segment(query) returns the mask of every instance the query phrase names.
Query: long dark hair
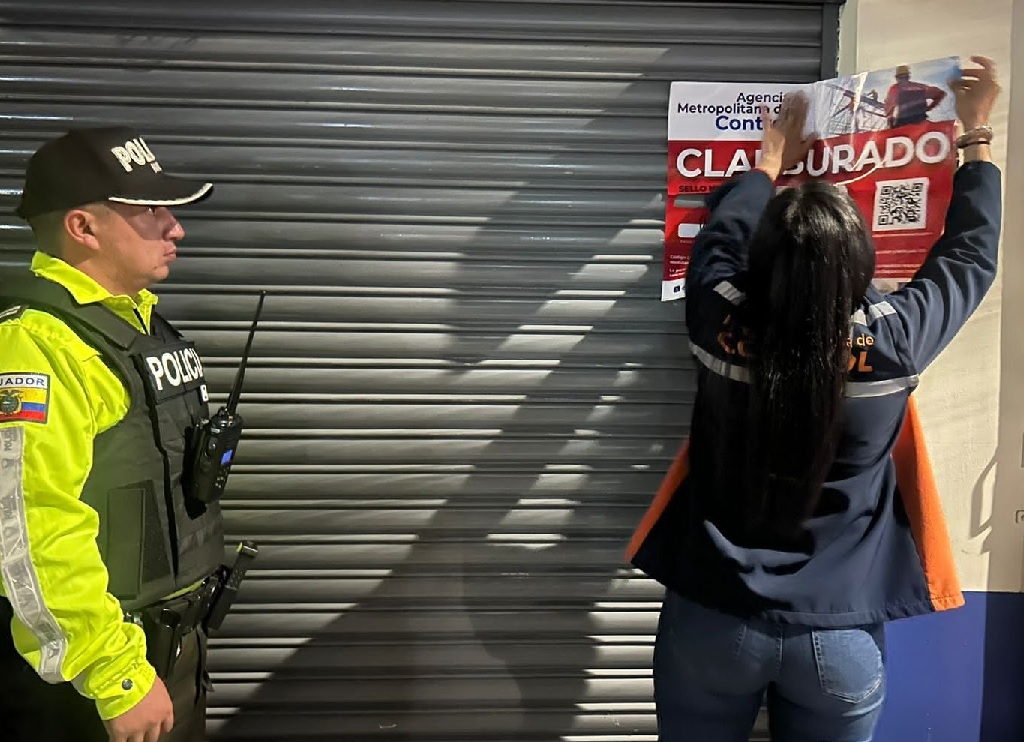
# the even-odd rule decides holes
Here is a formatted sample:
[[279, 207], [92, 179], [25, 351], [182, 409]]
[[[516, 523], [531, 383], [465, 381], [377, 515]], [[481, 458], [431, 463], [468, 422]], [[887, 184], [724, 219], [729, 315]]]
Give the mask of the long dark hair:
[[854, 304], [862, 299], [874, 273], [875, 255], [873, 243], [859, 211], [845, 191], [821, 181], [812, 181], [779, 193], [770, 201], [750, 242], [747, 323], [753, 337], [748, 422], [749, 485], [746, 513], [748, 526], [765, 526], [780, 535], [794, 535], [817, 507], [823, 483], [833, 462], [841, 429], [841, 411], [848, 372], [850, 320]]

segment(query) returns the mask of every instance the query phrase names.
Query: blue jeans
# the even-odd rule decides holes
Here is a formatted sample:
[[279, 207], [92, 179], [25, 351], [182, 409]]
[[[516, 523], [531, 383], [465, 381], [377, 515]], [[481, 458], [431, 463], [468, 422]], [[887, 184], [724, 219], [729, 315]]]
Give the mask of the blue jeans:
[[771, 738], [774, 742], [870, 742], [881, 711], [885, 694], [884, 629], [882, 624], [844, 629], [816, 629], [741, 619], [704, 608], [667, 590], [660, 618], [654, 654], [654, 683], [660, 742], [747, 742], [766, 692]]

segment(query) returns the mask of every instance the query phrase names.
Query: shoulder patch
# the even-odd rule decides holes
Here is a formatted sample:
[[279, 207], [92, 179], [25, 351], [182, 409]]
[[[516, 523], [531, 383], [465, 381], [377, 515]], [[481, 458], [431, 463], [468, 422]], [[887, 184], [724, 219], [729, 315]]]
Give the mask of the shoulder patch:
[[0, 312], [0, 322], [1, 322], [20, 317], [27, 308], [25, 305], [14, 305]]
[[47, 422], [49, 395], [49, 374], [25, 373], [10, 373], [0, 374], [0, 423], [13, 422], [32, 422], [45, 424]]

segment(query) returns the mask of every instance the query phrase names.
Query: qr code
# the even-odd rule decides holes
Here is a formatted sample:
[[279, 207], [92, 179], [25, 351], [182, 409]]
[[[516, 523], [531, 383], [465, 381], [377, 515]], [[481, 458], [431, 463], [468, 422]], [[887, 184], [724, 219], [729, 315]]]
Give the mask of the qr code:
[[873, 231], [887, 231], [923, 229], [927, 222], [926, 208], [929, 182], [928, 178], [916, 178], [912, 179], [881, 181], [876, 183], [876, 189], [873, 218]]

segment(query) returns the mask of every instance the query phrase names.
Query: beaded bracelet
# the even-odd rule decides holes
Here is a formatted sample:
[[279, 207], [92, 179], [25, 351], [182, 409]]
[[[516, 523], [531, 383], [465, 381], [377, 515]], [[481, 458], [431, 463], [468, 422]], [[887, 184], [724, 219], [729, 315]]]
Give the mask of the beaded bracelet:
[[963, 149], [970, 146], [978, 144], [990, 144], [994, 135], [993, 129], [990, 125], [986, 124], [981, 126], [973, 128], [965, 132], [955, 140], [955, 144], [958, 149]]

